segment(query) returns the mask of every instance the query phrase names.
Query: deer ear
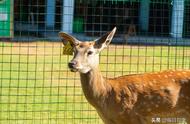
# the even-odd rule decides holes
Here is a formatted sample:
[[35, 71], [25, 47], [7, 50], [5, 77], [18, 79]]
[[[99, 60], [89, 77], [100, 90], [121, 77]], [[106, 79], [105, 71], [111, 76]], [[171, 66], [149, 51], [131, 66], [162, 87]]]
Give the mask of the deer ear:
[[113, 30], [107, 33], [97, 40], [95, 42], [94, 48], [99, 49], [100, 52], [102, 50], [109, 45], [116, 31], [116, 27], [114, 27]]
[[71, 45], [77, 45], [79, 42], [77, 39], [70, 35], [64, 32], [59, 32], [59, 36], [62, 40], [63, 44], [66, 45], [68, 41], [69, 42], [70, 42]]

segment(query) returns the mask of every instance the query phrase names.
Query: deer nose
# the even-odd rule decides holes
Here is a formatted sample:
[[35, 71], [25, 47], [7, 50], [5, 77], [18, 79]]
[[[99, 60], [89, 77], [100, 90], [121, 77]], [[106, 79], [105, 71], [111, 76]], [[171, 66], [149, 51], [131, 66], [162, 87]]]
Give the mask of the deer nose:
[[77, 61], [72, 61], [68, 63], [69, 68], [73, 68], [77, 65]]

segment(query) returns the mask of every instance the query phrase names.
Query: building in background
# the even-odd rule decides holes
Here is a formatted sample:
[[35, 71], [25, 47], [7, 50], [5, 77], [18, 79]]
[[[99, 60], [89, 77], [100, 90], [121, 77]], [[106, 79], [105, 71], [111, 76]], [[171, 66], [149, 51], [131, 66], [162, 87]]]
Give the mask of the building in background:
[[[78, 33], [82, 34], [86, 36], [98, 36], [110, 30], [117, 25], [119, 34], [127, 34], [131, 25], [133, 25], [135, 29], [136, 34], [140, 36], [164, 36], [177, 38], [190, 37], [190, 1], [180, 0], [36, 0], [38, 1], [30, 0], [14, 0], [14, 32], [15, 36], [18, 36], [32, 34], [39, 36], [46, 36], [50, 34], [56, 33], [60, 31], [64, 31], [70, 33]], [[9, 0], [2, 0], [5, 1], [11, 1]], [[0, 8], [0, 13], [2, 11]], [[0, 5], [2, 4], [0, 1]]]
[[13, 1], [11, 0], [0, 0], [0, 37], [7, 38], [12, 38], [13, 36], [13, 13], [12, 15], [13, 11]]

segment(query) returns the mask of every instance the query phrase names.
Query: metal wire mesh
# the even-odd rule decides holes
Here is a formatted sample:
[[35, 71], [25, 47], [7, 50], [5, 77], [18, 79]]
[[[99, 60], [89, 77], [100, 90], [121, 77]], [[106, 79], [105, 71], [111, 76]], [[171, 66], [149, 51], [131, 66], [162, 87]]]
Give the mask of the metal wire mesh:
[[190, 30], [189, 26], [190, 22], [190, 1], [186, 0], [93, 0], [69, 0], [71, 1], [63, 0], [45, 0], [30, 0], [26, 1], [22, 0], [0, 0], [0, 35], [1, 39], [0, 46], [0, 123], [3, 124], [100, 124], [103, 122], [99, 118], [96, 112], [87, 102], [83, 94], [80, 83], [78, 74], [69, 72], [67, 64], [71, 57], [62, 55], [62, 45], [57, 35], [60, 30], [65, 31], [72, 34], [80, 40], [92, 40], [97, 38], [106, 32], [111, 30], [115, 25], [119, 29], [111, 45], [101, 53], [100, 60], [100, 67], [102, 72], [105, 77], [114, 77], [134, 73], [152, 72], [169, 69], [190, 69]]

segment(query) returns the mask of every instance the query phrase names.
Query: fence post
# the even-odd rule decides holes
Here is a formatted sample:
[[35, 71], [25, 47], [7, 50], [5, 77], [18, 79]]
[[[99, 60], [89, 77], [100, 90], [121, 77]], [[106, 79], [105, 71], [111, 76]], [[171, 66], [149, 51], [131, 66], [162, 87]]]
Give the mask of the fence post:
[[46, 27], [52, 29], [53, 29], [55, 25], [55, 0], [47, 0], [46, 16]]
[[141, 0], [140, 7], [140, 11], [139, 16], [140, 14], [139, 18], [140, 26], [140, 30], [145, 31], [147, 32], [149, 27], [149, 14], [150, 4], [150, 0]]
[[62, 24], [62, 31], [69, 33], [72, 33], [73, 31], [73, 25], [74, 11], [74, 0], [63, 0], [63, 9]]
[[183, 34], [183, 30], [184, 16], [184, 0], [174, 0], [173, 3], [172, 15], [171, 24], [171, 33], [170, 33], [172, 37], [177, 38], [182, 38]]

